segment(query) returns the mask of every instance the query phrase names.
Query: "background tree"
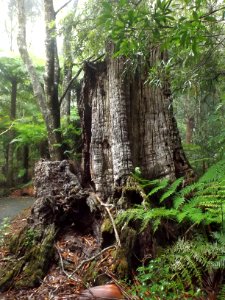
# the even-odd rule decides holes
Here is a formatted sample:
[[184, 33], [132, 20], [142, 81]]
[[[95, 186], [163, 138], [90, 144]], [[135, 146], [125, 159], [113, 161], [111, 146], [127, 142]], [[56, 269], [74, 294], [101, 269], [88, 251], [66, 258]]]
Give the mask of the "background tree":
[[[31, 120], [35, 120], [34, 110], [38, 113], [38, 109], [34, 102], [32, 94], [31, 85], [26, 71], [21, 60], [16, 57], [2, 57], [0, 61], [1, 83], [0, 81], [1, 93], [1, 107], [2, 117], [1, 122], [2, 126], [1, 143], [3, 147], [2, 156], [2, 162], [1, 164], [4, 170], [4, 173], [7, 178], [8, 186], [12, 187], [15, 184], [21, 183], [22, 176], [24, 182], [28, 182], [28, 170], [30, 170], [32, 160], [36, 152], [36, 160], [39, 155], [36, 151], [34, 145], [35, 143], [37, 146], [37, 139], [34, 143], [34, 138], [31, 138], [31, 134], [35, 135], [35, 127], [30, 129], [30, 133], [27, 132], [28, 137], [30, 135], [29, 139], [27, 138], [26, 142], [22, 142], [20, 134], [21, 129], [17, 125], [17, 123], [23, 123], [23, 127], [25, 127], [25, 121], [28, 115], [33, 115], [28, 123], [32, 122], [34, 127], [36, 123]], [[39, 140], [43, 139], [43, 135], [40, 134]], [[29, 147], [31, 151], [30, 156], [29, 153]], [[30, 173], [29, 178], [30, 180], [31, 172]], [[25, 128], [24, 128], [23, 132], [25, 132]], [[31, 160], [29, 164], [29, 159]]]
[[28, 70], [32, 82], [34, 93], [37, 98], [46, 126], [48, 134], [49, 149], [51, 158], [60, 160], [62, 157], [62, 142], [60, 128], [60, 106], [58, 97], [59, 79], [59, 64], [56, 40], [55, 13], [52, 1], [44, 1], [46, 36], [46, 62], [44, 84], [44, 89], [36, 72], [28, 52], [26, 44], [26, 32], [25, 9], [23, 0], [17, 0], [18, 10], [19, 29], [18, 40], [18, 44], [21, 56]]

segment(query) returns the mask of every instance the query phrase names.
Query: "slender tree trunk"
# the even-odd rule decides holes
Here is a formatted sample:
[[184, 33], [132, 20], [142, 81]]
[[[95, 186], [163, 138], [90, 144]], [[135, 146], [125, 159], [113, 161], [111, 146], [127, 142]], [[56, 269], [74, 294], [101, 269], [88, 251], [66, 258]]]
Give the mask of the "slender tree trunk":
[[[14, 152], [14, 146], [11, 142], [13, 139], [15, 135], [13, 130], [11, 129], [8, 134], [9, 136], [9, 142], [10, 140], [7, 150], [8, 148], [7, 155], [7, 185], [10, 187], [12, 187], [14, 183], [14, 163], [13, 165], [14, 158], [13, 160]], [[10, 115], [10, 119], [11, 121], [15, 120], [16, 116], [16, 110], [17, 90], [17, 80], [15, 79], [11, 81], [11, 98]]]
[[29, 179], [29, 145], [24, 145], [23, 148], [23, 155], [22, 153], [23, 157], [22, 156], [23, 164], [23, 168], [25, 172], [24, 171], [23, 179], [23, 183], [27, 183]]
[[[72, 65], [71, 46], [71, 32], [72, 28], [70, 28], [67, 32], [67, 33], [64, 39], [64, 58], [65, 56], [64, 63], [64, 70], [63, 87], [64, 92], [72, 79]], [[61, 116], [66, 118], [68, 123], [70, 122], [70, 118], [71, 100], [71, 90], [69, 90], [65, 96], [61, 104]]]
[[55, 160], [61, 160], [63, 156], [62, 153], [62, 141], [60, 129], [60, 108], [58, 95], [59, 75], [59, 65], [57, 48], [56, 37], [56, 26], [55, 13], [52, 0], [44, 0], [45, 15], [46, 37], [45, 46], [46, 44], [46, 55], [45, 80], [45, 90], [46, 102], [49, 109], [49, 118], [48, 122], [49, 130], [48, 136], [50, 140], [50, 151], [51, 157]]
[[[63, 89], [64, 93], [67, 90], [67, 92], [61, 103], [61, 116], [66, 118], [67, 123], [69, 124], [70, 120], [71, 104], [71, 88], [68, 89], [70, 85], [72, 78], [73, 61], [72, 48], [72, 40], [73, 20], [67, 19], [67, 21], [65, 27], [64, 37], [63, 44], [63, 51], [64, 63], [63, 70], [64, 74], [63, 81]], [[75, 2], [74, 0], [73, 9], [75, 15], [76, 13], [78, 2], [78, 0], [76, 0]]]
[[52, 0], [45, 1], [46, 41], [46, 54], [45, 83], [44, 90], [41, 84], [27, 49], [26, 38], [26, 25], [24, 5], [24, 0], [17, 0], [18, 10], [18, 21], [19, 25], [18, 38], [18, 45], [21, 56], [30, 76], [34, 92], [36, 97], [46, 125], [48, 136], [49, 151], [52, 160], [61, 160], [63, 155], [62, 152], [62, 140], [60, 130], [60, 108], [58, 96], [59, 70], [58, 56], [57, 52], [55, 23], [55, 15]]
[[193, 133], [194, 127], [194, 119], [193, 117], [189, 117], [189, 115], [186, 119], [186, 135], [185, 140], [186, 144], [191, 144], [192, 142]]

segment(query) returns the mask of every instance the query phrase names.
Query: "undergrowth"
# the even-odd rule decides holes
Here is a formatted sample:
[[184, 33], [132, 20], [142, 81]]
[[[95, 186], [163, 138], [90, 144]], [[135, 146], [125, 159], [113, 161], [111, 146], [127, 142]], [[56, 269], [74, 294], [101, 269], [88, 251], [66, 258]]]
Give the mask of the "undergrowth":
[[142, 190], [143, 201], [140, 205], [136, 205], [118, 215], [117, 220], [117, 224], [123, 224], [132, 220], [136, 220], [140, 221], [140, 231], [143, 231], [150, 222], [154, 231], [156, 231], [161, 223], [161, 219], [170, 219], [182, 223], [187, 222], [185, 223], [208, 225], [213, 223], [223, 227], [224, 226], [225, 198], [225, 162], [223, 161], [211, 167], [197, 182], [183, 188], [182, 187], [183, 178], [179, 178], [171, 184], [168, 179], [150, 181], [142, 178], [134, 174], [133, 176], [138, 182]]
[[224, 299], [224, 287], [221, 283], [223, 279], [223, 275], [220, 269], [224, 269], [225, 263], [225, 240], [217, 237], [216, 240], [214, 236], [214, 242], [210, 242], [201, 236], [199, 235], [192, 240], [179, 239], [174, 245], [167, 249], [157, 258], [150, 261], [147, 265], [139, 267], [136, 281], [139, 283], [133, 290], [134, 295], [141, 296], [141, 299], [205, 299], [211, 293], [217, 291], [218, 297], [217, 299]]
[[142, 203], [131, 208], [119, 214], [116, 221], [119, 226], [126, 224], [137, 224], [141, 233], [150, 224], [155, 236], [165, 220], [172, 220], [174, 224], [178, 224], [180, 229], [179, 234], [176, 241], [166, 249], [163, 250], [156, 258], [149, 261], [138, 269], [138, 274], [136, 278], [137, 285], [134, 290], [134, 294], [144, 299], [205, 299], [211, 295], [216, 294], [218, 299], [225, 299], [225, 284], [224, 280], [225, 266], [225, 230], [224, 226], [225, 198], [225, 159], [210, 168], [197, 182], [182, 188], [183, 178], [178, 179], [172, 183], [165, 179], [152, 181], [142, 178], [138, 172], [133, 175], [142, 190], [143, 199]]

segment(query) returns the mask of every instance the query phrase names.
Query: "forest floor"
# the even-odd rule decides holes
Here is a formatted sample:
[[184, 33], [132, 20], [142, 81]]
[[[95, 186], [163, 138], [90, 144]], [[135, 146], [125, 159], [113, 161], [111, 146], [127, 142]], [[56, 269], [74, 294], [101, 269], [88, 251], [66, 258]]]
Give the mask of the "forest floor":
[[[90, 257], [90, 253], [94, 255], [98, 251], [95, 239], [91, 236], [81, 236], [71, 228], [68, 229], [61, 234], [55, 244], [55, 261], [45, 278], [41, 282], [40, 287], [25, 290], [23, 289], [15, 290], [13, 289], [6, 292], [0, 293], [0, 300], [6, 300], [20, 299], [18, 300], [28, 299], [47, 300], [52, 299], [56, 300], [69, 299], [76, 299], [82, 289], [87, 288], [84, 277], [92, 262], [89, 258], [85, 260], [85, 257]], [[9, 240], [10, 236], [17, 234], [22, 229], [26, 226], [27, 220], [30, 214], [30, 209], [26, 209], [14, 219], [11, 223], [8, 231], [6, 240]], [[98, 266], [103, 269], [107, 264], [107, 266], [111, 265], [113, 260], [110, 249], [102, 255]], [[0, 268], [4, 268], [5, 263], [10, 257], [8, 252], [7, 245], [0, 247]]]

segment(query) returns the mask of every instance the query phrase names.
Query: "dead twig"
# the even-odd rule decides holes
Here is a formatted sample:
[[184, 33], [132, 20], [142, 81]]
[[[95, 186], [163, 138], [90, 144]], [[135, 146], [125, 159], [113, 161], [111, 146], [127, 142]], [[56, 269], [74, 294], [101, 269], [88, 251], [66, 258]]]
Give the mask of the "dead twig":
[[116, 279], [114, 275], [115, 274], [110, 273], [112, 272], [106, 271], [105, 270], [105, 274], [109, 277], [110, 277], [113, 282], [116, 286], [118, 286], [122, 293], [125, 298], [125, 299], [130, 300], [140, 300], [140, 298], [137, 298], [135, 295], [134, 297], [129, 295], [126, 291], [125, 288], [125, 286], [121, 284], [121, 282]]
[[61, 268], [63, 272], [68, 278], [72, 278], [72, 276], [73, 276], [75, 272], [71, 275], [72, 274], [67, 273], [64, 267], [63, 259], [61, 253], [60, 254], [60, 250], [55, 244], [55, 247], [59, 256]]
[[116, 240], [117, 244], [117, 246], [121, 248], [121, 243], [117, 229], [113, 218], [109, 208], [109, 205], [102, 202], [100, 198], [97, 195], [93, 195], [102, 206], [104, 207], [108, 214], [112, 224], [115, 235]]
[[83, 61], [82, 66], [78, 71], [75, 76], [71, 79], [62, 95], [59, 100], [59, 104], [61, 107], [62, 102], [65, 97], [67, 93], [70, 89], [74, 81], [78, 78], [80, 74], [83, 70], [84, 66], [83, 67], [84, 63], [86, 63], [91, 64], [96, 62], [102, 58], [105, 54], [103, 54], [101, 55], [92, 61], [89, 60], [94, 56], [89, 57], [88, 59]]
[[105, 248], [99, 252], [95, 255], [91, 257], [88, 259], [82, 261], [76, 268], [69, 276], [69, 278], [75, 274], [82, 266], [88, 262], [92, 261], [97, 258], [97, 257], [101, 255], [106, 251], [108, 251], [108, 250], [116, 247], [117, 246], [114, 245], [110, 246], [106, 248]]
[[0, 136], [8, 132], [9, 131], [10, 131], [14, 124], [12, 123], [9, 128], [8, 128], [4, 131], [0, 133]]
[[70, 0], [68, 1], [63, 5], [55, 12], [55, 16], [64, 8], [73, 0]]

